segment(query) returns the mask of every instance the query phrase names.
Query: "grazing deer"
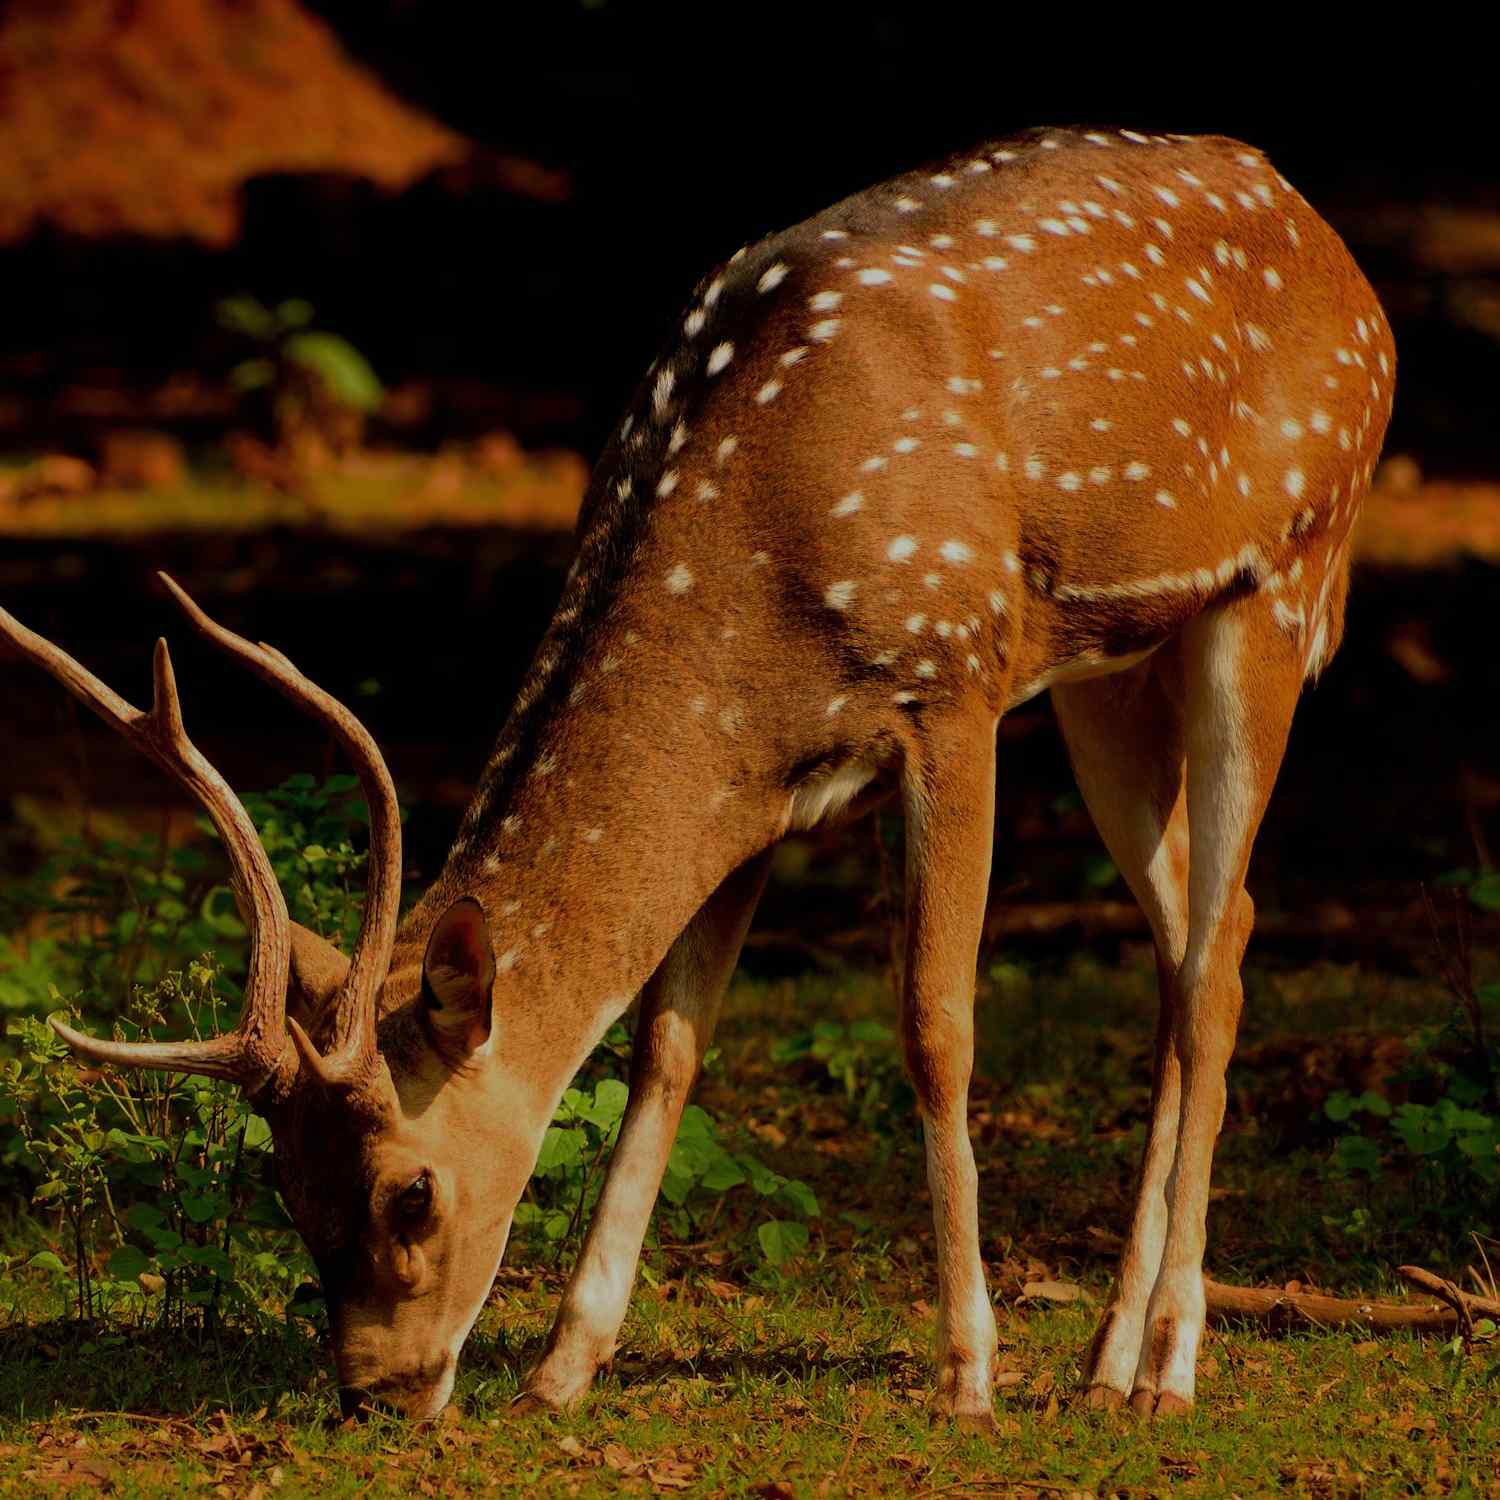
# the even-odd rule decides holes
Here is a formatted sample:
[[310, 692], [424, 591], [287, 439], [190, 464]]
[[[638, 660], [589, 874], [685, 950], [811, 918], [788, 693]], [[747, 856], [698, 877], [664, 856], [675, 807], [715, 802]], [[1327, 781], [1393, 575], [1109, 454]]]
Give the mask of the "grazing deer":
[[577, 1400], [611, 1358], [668, 1151], [778, 838], [898, 793], [908, 829], [908, 935], [901, 1032], [922, 1115], [939, 1266], [938, 1411], [988, 1423], [996, 1327], [981, 1262], [974, 1159], [966, 1124], [976, 960], [990, 867], [999, 716], [1049, 687], [1086, 801], [1155, 934], [1161, 990], [1152, 1118], [1119, 1276], [1085, 1363], [1086, 1400], [1165, 1414], [1190, 1404], [1204, 1305], [1201, 1271], [1210, 1169], [1241, 998], [1238, 969], [1253, 917], [1244, 874], [1299, 694], [1340, 641], [1352, 528], [1391, 410], [1394, 350], [1376, 298], [1336, 236], [1256, 150], [1219, 138], [1041, 130], [867, 190], [735, 257], [699, 286], [670, 348], [653, 366], [594, 474], [562, 600], [436, 884], [397, 930], [399, 831], [390, 777], [363, 727], [276, 652], [223, 630], [170, 584], [196, 628], [324, 722], [353, 758], [372, 809], [368, 914], [349, 957], [290, 922], [265, 857], [235, 796], [185, 737], [165, 645], [157, 646], [155, 708], [140, 714], [53, 646], [0, 615], [9, 640], [163, 764], [209, 808], [227, 843], [255, 941], [238, 1030], [203, 1043], [128, 1045], [57, 1028], [75, 1052], [101, 1063], [192, 1071], [239, 1080], [271, 1123], [288, 1206], [321, 1270], [346, 1400], [376, 1398], [423, 1416], [442, 1407], [559, 1094], [610, 1023], [641, 994], [628, 1109], [598, 1207], [525, 1400], [554, 1408]]

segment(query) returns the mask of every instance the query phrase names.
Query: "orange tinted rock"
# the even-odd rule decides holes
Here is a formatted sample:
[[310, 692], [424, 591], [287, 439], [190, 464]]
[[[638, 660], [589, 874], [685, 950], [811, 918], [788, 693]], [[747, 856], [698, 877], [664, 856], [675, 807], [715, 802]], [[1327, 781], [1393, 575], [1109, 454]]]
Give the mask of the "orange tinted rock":
[[181, 483], [185, 472], [185, 463], [181, 445], [173, 438], [165, 434], [142, 431], [116, 431], [105, 436], [100, 449], [100, 483], [106, 487], [130, 489], [154, 489], [175, 487]]

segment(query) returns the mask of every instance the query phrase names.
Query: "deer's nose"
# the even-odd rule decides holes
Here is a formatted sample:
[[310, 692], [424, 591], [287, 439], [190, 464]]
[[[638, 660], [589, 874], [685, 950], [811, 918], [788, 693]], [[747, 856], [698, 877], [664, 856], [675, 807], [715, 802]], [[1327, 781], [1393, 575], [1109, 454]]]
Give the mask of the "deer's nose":
[[361, 1422], [368, 1417], [374, 1406], [374, 1401], [370, 1392], [364, 1388], [346, 1386], [341, 1388], [339, 1393], [341, 1416], [346, 1419], [353, 1418]]

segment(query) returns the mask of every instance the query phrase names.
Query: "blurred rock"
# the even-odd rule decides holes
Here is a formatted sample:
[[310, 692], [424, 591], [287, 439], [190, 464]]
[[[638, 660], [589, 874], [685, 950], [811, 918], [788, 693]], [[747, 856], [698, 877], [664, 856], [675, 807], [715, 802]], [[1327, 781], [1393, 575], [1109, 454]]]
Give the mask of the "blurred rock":
[[492, 475], [503, 475], [513, 472], [525, 463], [525, 454], [520, 444], [510, 432], [498, 431], [487, 434], [476, 441], [471, 451], [471, 460], [474, 467], [480, 471]]
[[1408, 454], [1395, 454], [1385, 458], [1378, 467], [1374, 481], [1374, 486], [1395, 494], [1410, 494], [1420, 489], [1423, 482], [1422, 472], [1416, 460]]
[[40, 457], [16, 478], [14, 498], [21, 501], [57, 496], [67, 496], [85, 493], [94, 487], [96, 478], [94, 467], [84, 461], [67, 455], [56, 454]]
[[172, 488], [182, 484], [186, 467], [181, 445], [169, 435], [155, 432], [123, 430], [107, 433], [100, 446], [100, 482], [103, 487], [130, 489], [155, 489]]
[[1387, 641], [1387, 650], [1392, 659], [1415, 681], [1426, 686], [1432, 686], [1450, 680], [1453, 675], [1452, 669], [1436, 650], [1427, 624], [1419, 620], [1405, 621], [1393, 630]]
[[430, 420], [433, 407], [432, 387], [429, 382], [411, 381], [386, 390], [379, 412], [381, 420], [393, 427], [404, 428], [421, 426]]
[[[439, 168], [461, 165], [474, 149], [466, 139], [397, 98], [344, 51], [331, 27], [294, 0], [138, 0], [121, 7], [105, 0], [37, 1], [0, 8], [0, 158], [10, 169], [0, 176], [0, 242], [17, 241], [45, 223], [84, 236], [190, 237], [213, 246], [227, 246], [239, 234], [242, 184], [270, 174], [336, 174], [368, 180], [396, 193]], [[566, 188], [522, 173], [504, 179], [504, 188], [530, 196]]]
[[449, 502], [455, 500], [464, 490], [466, 477], [463, 463], [455, 454], [440, 454], [432, 463], [419, 491], [420, 498], [427, 502]]
[[289, 491], [296, 490], [298, 477], [294, 466], [286, 457], [252, 434], [237, 430], [226, 435], [224, 446], [235, 472], [242, 478], [251, 482]]

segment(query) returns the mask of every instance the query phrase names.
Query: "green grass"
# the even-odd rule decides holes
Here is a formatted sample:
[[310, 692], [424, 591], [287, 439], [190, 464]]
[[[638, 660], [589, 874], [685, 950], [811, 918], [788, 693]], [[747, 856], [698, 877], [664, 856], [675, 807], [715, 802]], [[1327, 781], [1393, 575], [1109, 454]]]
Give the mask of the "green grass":
[[[1000, 1317], [1002, 1375], [995, 1436], [971, 1437], [927, 1418], [934, 1293], [931, 1232], [916, 1127], [905, 1112], [893, 1056], [862, 1064], [890, 1102], [857, 1128], [843, 1086], [815, 1063], [775, 1064], [774, 1043], [818, 1019], [892, 1018], [885, 980], [875, 975], [736, 984], [700, 1099], [728, 1129], [742, 1129], [771, 1167], [810, 1182], [823, 1206], [807, 1256], [778, 1272], [746, 1249], [748, 1219], [733, 1198], [700, 1244], [651, 1248], [612, 1371], [580, 1410], [562, 1417], [511, 1416], [508, 1404], [547, 1330], [563, 1275], [537, 1247], [516, 1246], [467, 1350], [449, 1419], [421, 1428], [381, 1418], [345, 1430], [324, 1356], [302, 1327], [186, 1343], [148, 1327], [85, 1330], [61, 1321], [64, 1294], [23, 1263], [40, 1242], [37, 1225], [21, 1220], [3, 1236], [11, 1264], [0, 1286], [0, 1493], [38, 1493], [71, 1485], [122, 1494], [382, 1495], [496, 1493], [884, 1494], [1500, 1494], [1500, 1412], [1496, 1346], [1337, 1333], [1272, 1337], [1247, 1329], [1210, 1328], [1200, 1359], [1198, 1408], [1186, 1419], [1155, 1424], [1070, 1409], [1067, 1398], [1110, 1274], [1107, 1232], [1122, 1229], [1143, 1124], [1154, 1000], [1150, 970], [1076, 962], [1049, 973], [1004, 966], [981, 983], [979, 1067], [971, 1109], [981, 1170], [982, 1240]], [[1309, 1070], [1338, 1079], [1343, 1060], [1365, 1057], [1369, 1035], [1399, 1035], [1445, 1003], [1434, 986], [1331, 969], [1251, 974], [1243, 1045], [1269, 1061], [1235, 1071], [1210, 1220], [1209, 1268], [1225, 1281], [1308, 1280], [1325, 1289], [1392, 1294], [1394, 1264], [1425, 1259], [1449, 1275], [1462, 1264], [1462, 1235], [1394, 1175], [1375, 1185], [1330, 1170], [1327, 1131], [1302, 1093]], [[1026, 1300], [1022, 1285], [1044, 1277], [1076, 1283], [1083, 1297], [1065, 1306]], [[1277, 1040], [1318, 1035], [1317, 1058], [1292, 1043], [1278, 1062]], [[1340, 1228], [1364, 1208], [1359, 1234]]]

